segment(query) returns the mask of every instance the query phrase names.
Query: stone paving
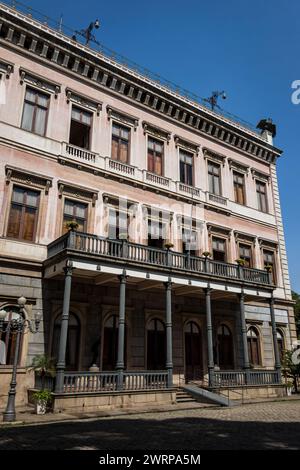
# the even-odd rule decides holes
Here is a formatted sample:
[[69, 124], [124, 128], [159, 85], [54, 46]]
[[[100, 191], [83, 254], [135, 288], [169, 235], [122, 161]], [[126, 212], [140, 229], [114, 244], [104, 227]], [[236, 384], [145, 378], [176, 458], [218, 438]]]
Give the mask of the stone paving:
[[22, 426], [0, 427], [0, 450], [9, 449], [47, 449], [56, 450], [60, 449], [73, 450], [77, 449], [114, 450], [182, 450], [195, 449], [199, 450], [210, 449], [300, 449], [300, 400], [258, 403], [227, 408], [199, 408], [151, 413], [140, 413], [129, 415], [44, 424]]

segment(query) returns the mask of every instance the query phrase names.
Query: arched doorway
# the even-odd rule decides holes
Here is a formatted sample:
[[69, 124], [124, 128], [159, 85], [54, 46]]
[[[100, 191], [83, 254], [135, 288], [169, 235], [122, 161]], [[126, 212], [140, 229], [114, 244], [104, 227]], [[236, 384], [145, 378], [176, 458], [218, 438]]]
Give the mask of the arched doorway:
[[147, 328], [147, 370], [161, 370], [165, 369], [166, 365], [166, 338], [165, 325], [160, 319], [154, 318], [148, 323]]
[[217, 331], [217, 342], [218, 364], [220, 369], [227, 370], [233, 369], [234, 365], [233, 340], [231, 331], [227, 325], [221, 324]]
[[[115, 370], [117, 361], [118, 353], [118, 314], [113, 314], [107, 318], [104, 324], [103, 335], [103, 343], [102, 366], [102, 371], [110, 371]], [[124, 367], [126, 368], [127, 345], [127, 341], [126, 326], [125, 327], [124, 352]]]
[[185, 381], [196, 380], [200, 380], [203, 376], [203, 371], [202, 348], [202, 341], [200, 329], [196, 323], [192, 321], [189, 321], [184, 328], [185, 357]]
[[281, 362], [283, 360], [284, 354], [285, 349], [284, 338], [283, 332], [279, 329], [276, 330], [277, 336], [277, 341], [280, 358]]
[[258, 366], [261, 365], [260, 341], [260, 338], [258, 330], [254, 327], [250, 327], [247, 332], [247, 336], [248, 352], [250, 365], [254, 366]]
[[[15, 356], [15, 352], [17, 335], [17, 330], [13, 326], [12, 320], [17, 320], [20, 316], [19, 310], [20, 311], [19, 307], [15, 306], [6, 306], [0, 310], [4, 310], [8, 313], [4, 319], [3, 331], [4, 329], [5, 333], [0, 331], [0, 365], [13, 365]], [[23, 343], [23, 333], [21, 333], [18, 363], [19, 365], [21, 356]]]
[[[80, 345], [80, 322], [77, 316], [70, 312], [69, 316], [68, 329], [67, 343], [66, 350], [66, 370], [71, 371], [77, 371], [79, 367]], [[52, 343], [52, 356], [56, 361], [58, 360], [59, 346], [61, 326], [61, 314], [56, 317], [54, 324]]]

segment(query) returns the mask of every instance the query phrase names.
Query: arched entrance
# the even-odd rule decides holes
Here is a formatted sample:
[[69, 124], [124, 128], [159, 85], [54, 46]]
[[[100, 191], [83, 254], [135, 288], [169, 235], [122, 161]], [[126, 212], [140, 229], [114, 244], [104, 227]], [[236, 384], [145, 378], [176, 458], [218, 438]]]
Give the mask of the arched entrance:
[[[67, 342], [66, 349], [66, 370], [71, 371], [77, 371], [79, 367], [80, 345], [80, 322], [77, 316], [70, 311], [69, 317]], [[52, 357], [57, 361], [58, 357], [59, 347], [61, 328], [61, 313], [56, 318], [54, 324], [53, 334], [52, 341]]]
[[218, 363], [220, 369], [225, 370], [229, 370], [234, 368], [234, 359], [233, 344], [233, 340], [231, 331], [227, 325], [221, 324], [218, 329], [217, 334], [217, 341]]
[[148, 323], [147, 328], [147, 370], [164, 370], [166, 366], [166, 338], [165, 325], [160, 319], [154, 318]]
[[202, 379], [203, 375], [202, 343], [202, 339], [200, 329], [196, 323], [192, 321], [189, 321], [184, 328], [185, 357], [185, 378], [186, 382], [193, 380], [197, 380]]

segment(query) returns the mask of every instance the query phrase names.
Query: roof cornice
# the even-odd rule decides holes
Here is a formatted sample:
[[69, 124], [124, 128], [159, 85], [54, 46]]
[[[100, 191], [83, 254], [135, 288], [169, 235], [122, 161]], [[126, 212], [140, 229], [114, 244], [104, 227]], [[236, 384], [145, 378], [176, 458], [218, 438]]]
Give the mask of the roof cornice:
[[277, 158], [283, 152], [265, 141], [262, 136], [233, 121], [218, 114], [152, 80], [104, 55], [76, 42], [67, 36], [26, 15], [0, 3], [0, 43], [42, 62], [47, 66], [58, 68], [88, 82], [91, 86], [106, 90], [140, 106], [145, 107], [161, 116], [208, 138], [219, 142], [255, 159], [263, 160], [269, 163], [275, 163]]

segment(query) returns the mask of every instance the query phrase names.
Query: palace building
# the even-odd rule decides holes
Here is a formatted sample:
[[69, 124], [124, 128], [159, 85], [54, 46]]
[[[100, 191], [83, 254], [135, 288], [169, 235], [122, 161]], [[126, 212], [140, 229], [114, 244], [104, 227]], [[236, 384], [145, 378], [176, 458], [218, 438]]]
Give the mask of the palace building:
[[[0, 309], [6, 311], [5, 325], [20, 314], [17, 299], [25, 295], [27, 302], [22, 315], [31, 320], [36, 312], [43, 313], [39, 333], [22, 332], [17, 379], [17, 404], [26, 404], [29, 390], [39, 387], [39, 380], [27, 367], [36, 355], [45, 354], [57, 362], [56, 377], [47, 379], [55, 397], [55, 409], [95, 409], [144, 403], [174, 402], [177, 387], [190, 382], [208, 390], [247, 388], [253, 394], [281, 394], [281, 357], [284, 350], [292, 347], [296, 340], [296, 334], [276, 171], [277, 160], [282, 152], [272, 144], [277, 130], [270, 120], [262, 120], [255, 129], [205, 106], [194, 99], [103, 53], [95, 50], [13, 8], [0, 3]], [[16, 346], [16, 334], [8, 328], [1, 334], [0, 375], [0, 407], [5, 407]]]

